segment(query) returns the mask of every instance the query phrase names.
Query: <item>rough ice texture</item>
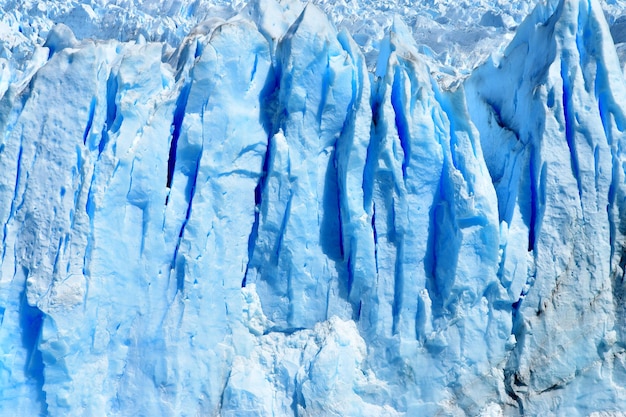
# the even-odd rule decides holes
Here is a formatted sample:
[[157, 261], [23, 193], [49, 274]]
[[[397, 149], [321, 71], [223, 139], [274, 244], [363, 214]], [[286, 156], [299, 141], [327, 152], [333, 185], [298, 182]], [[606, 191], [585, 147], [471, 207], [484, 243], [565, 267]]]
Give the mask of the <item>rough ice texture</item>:
[[[311, 0], [327, 14], [336, 27], [347, 30], [363, 52], [369, 69], [374, 68], [382, 40], [395, 15], [401, 16], [410, 28], [423, 60], [428, 61], [439, 82], [448, 85], [457, 78], [468, 76], [472, 69], [494, 52], [499, 53], [513, 37], [516, 29], [533, 8], [545, 0]], [[239, 13], [247, 4], [247, 0], [0, 0], [0, 58], [6, 58], [9, 64], [20, 71], [28, 61], [35, 45], [42, 46], [55, 24], [62, 23], [71, 28], [77, 39], [117, 40], [124, 42], [140, 39], [165, 43], [176, 48], [193, 29], [208, 20], [223, 21]], [[623, 64], [626, 59], [626, 2], [622, 0], [600, 0]], [[305, 0], [279, 0], [290, 16], [294, 20], [305, 5]], [[265, 13], [265, 19], [283, 20], [277, 15]]]
[[626, 410], [626, 322], [624, 318], [626, 247], [626, 86], [606, 19], [597, 0], [564, 0], [540, 5], [519, 27], [509, 46], [452, 88], [443, 88], [405, 21], [395, 17], [377, 46], [374, 64], [345, 28], [339, 32], [318, 6], [271, 0], [254, 0], [228, 21], [213, 19], [196, 26], [174, 51], [157, 42], [87, 41], [62, 24], [53, 27], [20, 68], [5, 66], [0, 76], [0, 235], [0, 416], [254, 415], [345, 416], [488, 415], [619, 415]]

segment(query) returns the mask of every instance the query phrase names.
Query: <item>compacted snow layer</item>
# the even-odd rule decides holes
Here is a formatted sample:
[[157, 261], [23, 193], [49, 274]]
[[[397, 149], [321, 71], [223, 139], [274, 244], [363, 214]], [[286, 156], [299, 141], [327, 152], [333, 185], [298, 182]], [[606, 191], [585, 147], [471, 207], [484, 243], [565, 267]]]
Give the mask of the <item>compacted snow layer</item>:
[[[375, 36], [354, 28], [359, 2], [315, 5], [294, 1], [256, 0], [219, 9], [224, 15], [185, 27], [208, 2], [168, 2], [173, 26], [155, 42], [149, 41], [170, 21], [149, 13], [155, 5], [145, 2], [107, 33], [103, 23], [116, 6], [109, 4], [32, 3], [29, 31], [13, 32], [8, 21], [29, 5], [5, 2], [5, 59], [0, 76], [0, 235], [0, 416], [254, 415], [357, 416], [480, 415], [617, 415], [626, 410], [626, 329], [624, 295], [626, 192], [625, 174], [626, 86], [606, 16], [597, 0], [561, 0], [539, 5], [517, 29], [509, 45], [473, 71], [466, 66], [463, 81], [452, 71], [450, 89], [441, 79], [445, 65], [416, 42], [418, 25], [392, 15]], [[499, 5], [501, 12], [480, 12], [481, 25], [511, 30], [520, 19], [511, 6]], [[148, 22], [145, 36], [115, 40], [118, 30], [133, 22]], [[52, 26], [50, 17], [71, 9], [77, 23]], [[424, 10], [437, 10], [452, 13], [452, 4], [431, 1]]]

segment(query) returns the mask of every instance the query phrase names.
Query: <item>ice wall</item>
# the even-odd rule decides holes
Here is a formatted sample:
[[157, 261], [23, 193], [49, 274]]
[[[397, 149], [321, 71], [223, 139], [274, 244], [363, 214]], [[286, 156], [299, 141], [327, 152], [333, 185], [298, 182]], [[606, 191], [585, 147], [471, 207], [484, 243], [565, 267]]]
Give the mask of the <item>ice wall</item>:
[[77, 40], [67, 26], [57, 25], [21, 73], [2, 72], [0, 110], [0, 216], [2, 241], [0, 287], [0, 406], [1, 416], [248, 415], [570, 415], [626, 411], [623, 307], [624, 239], [624, 80], [604, 16], [596, 0], [564, 0], [539, 6], [518, 30], [506, 52], [481, 66], [465, 81], [443, 89], [422, 56], [408, 27], [397, 17], [381, 42], [375, 72], [348, 31], [339, 32], [317, 6], [270, 0], [254, 0], [230, 21], [209, 20], [196, 27], [174, 51], [159, 43]]
[[510, 283], [509, 292], [520, 296], [513, 306], [513, 330], [517, 343], [505, 369], [507, 392], [531, 415], [542, 414], [547, 402], [557, 404], [560, 412], [588, 414], [596, 410], [597, 402], [570, 403], [570, 397], [598, 399], [623, 411], [623, 346], [622, 313], [624, 234], [624, 177], [622, 149], [624, 141], [624, 83], [619, 64], [602, 12], [597, 2], [557, 2], [536, 10], [519, 29], [516, 37], [499, 61], [487, 63], [476, 71], [468, 82], [468, 102], [484, 148], [493, 150], [487, 161], [498, 194], [500, 219], [507, 244], [503, 249], [500, 277]]

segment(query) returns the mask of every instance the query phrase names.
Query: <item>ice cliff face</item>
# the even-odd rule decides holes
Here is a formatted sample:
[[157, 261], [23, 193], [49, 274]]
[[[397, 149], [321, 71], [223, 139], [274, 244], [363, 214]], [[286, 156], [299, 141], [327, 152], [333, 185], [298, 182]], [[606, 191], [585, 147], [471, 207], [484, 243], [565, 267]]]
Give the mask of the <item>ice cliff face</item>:
[[373, 73], [361, 48], [346, 30], [338, 32], [316, 5], [255, 0], [229, 21], [209, 20], [195, 28], [174, 52], [160, 43], [77, 40], [67, 26], [57, 25], [18, 76], [6, 68], [0, 79], [0, 221], [2, 228], [0, 299], [0, 416], [246, 415], [574, 415], [626, 411], [626, 329], [624, 299], [626, 180], [624, 159], [626, 87], [608, 25], [596, 0], [564, 0], [539, 6], [520, 27], [508, 48], [450, 89], [440, 87], [407, 26], [396, 17], [381, 43]]
[[506, 391], [531, 415], [543, 413], [544, 401], [553, 401], [564, 412], [589, 413], [596, 410], [596, 404], [567, 404], [569, 396], [583, 396], [619, 404], [622, 398], [624, 357], [620, 346], [623, 339], [624, 191], [624, 162], [621, 150], [624, 145], [624, 84], [601, 10], [595, 2], [563, 2], [555, 6], [537, 10], [521, 27], [500, 62], [487, 64], [476, 71], [468, 83], [468, 100], [485, 149], [491, 149], [487, 161], [497, 194], [504, 243], [499, 275], [514, 296], [521, 294], [513, 306], [513, 330], [517, 343], [505, 368]]

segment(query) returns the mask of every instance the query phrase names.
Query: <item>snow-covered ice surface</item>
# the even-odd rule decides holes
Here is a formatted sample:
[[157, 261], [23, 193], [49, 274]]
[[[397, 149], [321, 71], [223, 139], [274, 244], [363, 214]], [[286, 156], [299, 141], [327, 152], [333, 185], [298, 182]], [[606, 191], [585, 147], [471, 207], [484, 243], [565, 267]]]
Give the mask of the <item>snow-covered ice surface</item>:
[[[315, 0], [311, 2], [323, 9], [338, 29], [345, 29], [350, 33], [365, 55], [370, 68], [374, 66], [382, 38], [396, 15], [400, 15], [411, 30], [424, 59], [431, 61], [431, 66], [447, 84], [460, 76], [465, 76], [492, 53], [502, 50], [513, 37], [517, 27], [540, 1], [536, 0], [412, 0], [390, 1], [366, 0]], [[229, 19], [242, 10], [248, 2], [241, 0], [0, 0], [1, 56], [20, 66], [30, 55], [34, 45], [43, 45], [53, 24], [62, 23], [70, 27], [78, 39], [88, 39], [130, 41], [142, 37], [149, 41], [164, 42], [176, 48], [196, 25], [208, 19]], [[622, 0], [600, 0], [620, 53], [626, 55], [626, 2]], [[291, 1], [293, 9], [301, 10], [304, 3]]]
[[116, 2], [0, 1], [0, 237], [0, 416], [332, 416], [529, 415], [614, 416], [626, 414], [626, 154], [626, 85], [617, 53], [626, 39], [625, 5], [617, 1], [571, 0], [532, 2], [322, 2], [306, 5], [298, 0]]

